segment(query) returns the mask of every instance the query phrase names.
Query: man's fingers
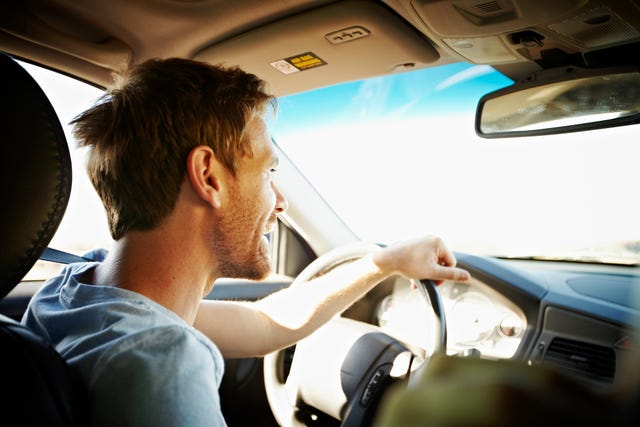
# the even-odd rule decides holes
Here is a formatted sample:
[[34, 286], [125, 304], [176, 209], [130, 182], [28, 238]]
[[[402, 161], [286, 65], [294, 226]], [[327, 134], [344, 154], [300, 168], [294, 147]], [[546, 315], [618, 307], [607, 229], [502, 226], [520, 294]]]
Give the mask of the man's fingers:
[[456, 265], [457, 261], [455, 257], [450, 251], [446, 250], [441, 254], [440, 255], [441, 257], [439, 261], [439, 264], [446, 266], [453, 267]]
[[440, 283], [445, 280], [466, 281], [470, 279], [470, 273], [463, 269], [457, 267], [435, 266], [434, 270], [433, 275], [430, 279]]

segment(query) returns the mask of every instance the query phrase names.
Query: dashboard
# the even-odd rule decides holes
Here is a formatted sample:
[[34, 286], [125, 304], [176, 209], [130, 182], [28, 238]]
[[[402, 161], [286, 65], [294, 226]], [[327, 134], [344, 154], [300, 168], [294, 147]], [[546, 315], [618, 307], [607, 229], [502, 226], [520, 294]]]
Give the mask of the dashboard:
[[[636, 267], [538, 261], [508, 260], [463, 254], [456, 254], [460, 266], [470, 271], [472, 278], [469, 282], [446, 282], [439, 287], [447, 325], [447, 354], [465, 357], [521, 360], [531, 365], [542, 364], [570, 375], [598, 390], [624, 387], [630, 368], [640, 362], [640, 335], [636, 327], [640, 324], [640, 270]], [[364, 299], [370, 314], [368, 322], [379, 326], [383, 331], [412, 346], [430, 351], [436, 338], [435, 316], [413, 280], [395, 276], [381, 285], [375, 292]], [[357, 317], [358, 308], [343, 314], [349, 317]]]
[[[519, 307], [479, 280], [473, 278], [468, 282], [446, 282], [439, 287], [447, 324], [447, 353], [496, 359], [512, 358], [522, 341], [527, 324], [525, 314]], [[424, 305], [420, 297], [420, 293], [413, 281], [399, 277], [394, 279], [392, 292], [377, 303], [375, 314], [375, 322], [386, 332], [418, 347], [428, 347], [435, 338], [434, 333], [423, 326], [433, 321], [433, 314]]]

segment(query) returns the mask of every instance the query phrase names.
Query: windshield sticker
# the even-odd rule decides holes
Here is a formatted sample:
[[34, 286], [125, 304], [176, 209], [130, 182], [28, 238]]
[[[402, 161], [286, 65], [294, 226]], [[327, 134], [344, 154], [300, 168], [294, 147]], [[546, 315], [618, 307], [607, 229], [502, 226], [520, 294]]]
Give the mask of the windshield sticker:
[[290, 74], [328, 64], [312, 52], [307, 52], [302, 54], [272, 62], [269, 64], [284, 74]]

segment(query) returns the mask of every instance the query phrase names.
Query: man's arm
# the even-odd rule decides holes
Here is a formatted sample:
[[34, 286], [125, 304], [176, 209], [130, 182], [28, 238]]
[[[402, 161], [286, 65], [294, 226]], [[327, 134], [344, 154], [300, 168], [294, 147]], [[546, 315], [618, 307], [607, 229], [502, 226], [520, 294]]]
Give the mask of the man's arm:
[[446, 280], [464, 281], [469, 278], [468, 272], [455, 267], [456, 259], [439, 238], [427, 237], [404, 242], [387, 247], [351, 263], [340, 266], [322, 276], [300, 285], [282, 290], [254, 303], [219, 301], [202, 301], [194, 324], [218, 346], [224, 356], [230, 358], [260, 356], [291, 345], [310, 334], [337, 314], [343, 311], [379, 283], [391, 275], [400, 274], [407, 277], [433, 280], [439, 284]]

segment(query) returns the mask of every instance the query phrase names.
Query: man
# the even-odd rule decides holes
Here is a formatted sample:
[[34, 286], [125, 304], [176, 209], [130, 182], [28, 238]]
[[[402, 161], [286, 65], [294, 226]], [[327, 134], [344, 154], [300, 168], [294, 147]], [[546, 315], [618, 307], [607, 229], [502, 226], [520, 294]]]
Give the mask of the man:
[[223, 358], [258, 356], [292, 345], [344, 309], [386, 277], [395, 274], [435, 280], [468, 280], [468, 273], [455, 267], [455, 259], [439, 238], [428, 237], [393, 245], [301, 286], [284, 290], [255, 303], [203, 301], [218, 277], [264, 278], [270, 271], [265, 235], [288, 205], [271, 178], [278, 162], [263, 118], [275, 104], [261, 80], [238, 69], [217, 67], [182, 59], [150, 60], [133, 68], [109, 94], [74, 120], [74, 132], [81, 145], [90, 147], [88, 173], [103, 202], [115, 244], [102, 262], [73, 264], [45, 285], [30, 305], [23, 322], [49, 338], [67, 361], [79, 369], [89, 390], [92, 425], [224, 425], [217, 390], [223, 372]]

